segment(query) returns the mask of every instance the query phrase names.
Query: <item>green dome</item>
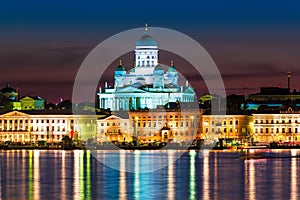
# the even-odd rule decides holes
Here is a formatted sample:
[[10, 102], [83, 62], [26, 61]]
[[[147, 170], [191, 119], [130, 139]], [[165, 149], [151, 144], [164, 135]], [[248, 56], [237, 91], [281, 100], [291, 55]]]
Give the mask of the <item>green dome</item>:
[[119, 65], [116, 69], [116, 71], [126, 71], [125, 67], [121, 65]]
[[171, 66], [168, 68], [168, 72], [177, 72], [176, 68], [173, 66]]
[[141, 37], [136, 43], [136, 46], [157, 46], [157, 42], [148, 34], [147, 33]]
[[155, 66], [154, 70], [157, 71], [161, 70], [164, 71], [163, 67], [162, 66], [158, 64], [158, 65]]

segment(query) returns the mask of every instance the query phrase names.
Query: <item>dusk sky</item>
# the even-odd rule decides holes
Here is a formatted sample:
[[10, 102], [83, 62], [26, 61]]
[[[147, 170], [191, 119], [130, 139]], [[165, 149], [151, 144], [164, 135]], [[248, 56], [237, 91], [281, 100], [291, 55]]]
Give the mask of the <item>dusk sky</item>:
[[[150, 26], [167, 28], [177, 30], [197, 40], [208, 52], [216, 63], [221, 73], [228, 93], [247, 94], [258, 92], [260, 86], [287, 86], [286, 72], [290, 70], [292, 74], [291, 87], [300, 90], [300, 2], [296, 0], [292, 1], [261, 0], [241, 1], [228, 0], [186, 1], [118, 1], [54, 0], [34, 1], [0, 0], [0, 86], [5, 87], [6, 83], [19, 90], [20, 95], [38, 95], [52, 102], [57, 102], [60, 97], [66, 99], [71, 97], [73, 84], [77, 71], [87, 54], [98, 44], [110, 36], [129, 29], [141, 27], [147, 22]], [[206, 92], [200, 85], [200, 80], [191, 73], [183, 71], [182, 63], [174, 58], [176, 68], [188, 78], [198, 94], [201, 95]], [[125, 66], [130, 64], [134, 59], [127, 56], [124, 62]], [[108, 80], [113, 78], [113, 73], [104, 78]], [[116, 61], [111, 69], [112, 72], [119, 61]]]

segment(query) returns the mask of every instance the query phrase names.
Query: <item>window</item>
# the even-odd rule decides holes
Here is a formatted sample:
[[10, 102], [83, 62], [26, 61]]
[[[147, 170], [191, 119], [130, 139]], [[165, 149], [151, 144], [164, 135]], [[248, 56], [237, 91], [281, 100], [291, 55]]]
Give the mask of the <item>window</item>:
[[227, 129], [225, 127], [224, 130], [225, 134], [227, 131]]
[[230, 121], [230, 125], [232, 125], [232, 121]]
[[226, 121], [225, 120], [223, 124], [226, 125]]
[[255, 120], [255, 123], [258, 124], [258, 120]]
[[266, 127], [266, 133], [270, 132], [269, 131], [268, 127], [267, 129]]
[[282, 128], [282, 133], [285, 133], [285, 128]]
[[260, 131], [260, 133], [263, 133], [263, 128], [261, 128]]
[[266, 120], [266, 124], [268, 124], [268, 120]]
[[238, 120], [236, 120], [235, 124], [238, 125]]
[[276, 133], [279, 133], [279, 128], [276, 128]]

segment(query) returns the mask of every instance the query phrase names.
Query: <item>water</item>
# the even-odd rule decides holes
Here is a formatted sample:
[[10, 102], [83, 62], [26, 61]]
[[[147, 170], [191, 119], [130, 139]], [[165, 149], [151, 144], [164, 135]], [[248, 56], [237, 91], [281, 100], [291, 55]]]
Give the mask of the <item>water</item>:
[[[172, 164], [174, 156], [183, 152], [157, 151], [151, 156], [151, 152], [141, 152], [135, 155], [131, 152], [100, 151], [96, 154], [114, 162], [118, 159], [120, 171], [106, 166], [93, 157], [89, 151], [73, 151], [35, 150], [31, 151], [25, 150], [13, 150], [9, 151], [1, 151], [0, 199], [158, 199], [266, 199], [300, 199], [299, 175], [300, 171], [299, 158], [285, 158], [250, 160], [241, 160], [237, 158], [237, 153], [231, 152], [211, 152], [200, 159], [198, 153], [188, 151]], [[130, 171], [139, 172], [143, 171], [142, 167], [164, 161], [168, 166], [151, 173], [129, 173], [127, 168], [134, 168]], [[292, 150], [275, 151], [279, 154], [300, 154], [300, 151]]]

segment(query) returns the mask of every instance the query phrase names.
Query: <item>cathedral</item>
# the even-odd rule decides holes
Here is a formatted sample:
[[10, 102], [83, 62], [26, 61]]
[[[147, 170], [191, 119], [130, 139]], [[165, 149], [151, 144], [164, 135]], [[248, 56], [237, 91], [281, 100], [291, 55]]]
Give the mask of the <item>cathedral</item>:
[[154, 109], [159, 105], [164, 105], [169, 102], [195, 102], [195, 90], [189, 86], [188, 82], [183, 86], [178, 84], [178, 73], [172, 61], [170, 65], [166, 71], [158, 62], [158, 57], [159, 51], [157, 42], [149, 35], [147, 26], [146, 24], [145, 33], [136, 43], [135, 50], [135, 63], [132, 69], [131, 68], [128, 72], [121, 62], [114, 72], [114, 85], [112, 88], [105, 82], [105, 88], [100, 88], [98, 93], [99, 99], [99, 104], [100, 108], [109, 109], [113, 111], [127, 110], [145, 108]]

